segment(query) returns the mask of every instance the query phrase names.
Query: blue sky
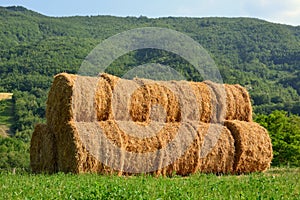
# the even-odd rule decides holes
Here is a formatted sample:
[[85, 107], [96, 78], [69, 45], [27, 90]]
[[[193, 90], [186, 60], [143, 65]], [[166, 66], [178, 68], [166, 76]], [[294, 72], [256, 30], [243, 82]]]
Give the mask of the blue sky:
[[300, 25], [300, 0], [183, 0], [147, 0], [149, 1], [141, 0], [53, 0], [49, 1], [39, 0], [0, 0], [0, 6], [22, 5], [27, 8], [46, 15], [50, 16], [97, 15], [133, 16], [161, 17], [172, 16], [206, 17], [214, 16], [225, 17], [253, 17], [267, 20], [273, 22], [294, 25]]

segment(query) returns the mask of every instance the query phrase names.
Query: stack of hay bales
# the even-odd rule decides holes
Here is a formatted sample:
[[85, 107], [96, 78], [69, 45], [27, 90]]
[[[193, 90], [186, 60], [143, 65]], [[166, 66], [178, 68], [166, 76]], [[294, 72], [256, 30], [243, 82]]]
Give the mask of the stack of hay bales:
[[[266, 170], [270, 165], [272, 158], [272, 145], [268, 134], [266, 130], [252, 121], [252, 109], [250, 99], [246, 89], [238, 85], [217, 84], [209, 81], [201, 82], [173, 81], [164, 82], [141, 79], [126, 80], [107, 74], [103, 74], [99, 77], [87, 77], [63, 73], [55, 76], [53, 83], [48, 96], [46, 116], [47, 120], [47, 125], [37, 125], [32, 137], [30, 153], [32, 172], [55, 172], [59, 171], [77, 173], [87, 172], [129, 174], [144, 172], [171, 176], [174, 172], [181, 175], [188, 175], [196, 172], [211, 173], [245, 173]], [[152, 134], [141, 137], [145, 133]]]

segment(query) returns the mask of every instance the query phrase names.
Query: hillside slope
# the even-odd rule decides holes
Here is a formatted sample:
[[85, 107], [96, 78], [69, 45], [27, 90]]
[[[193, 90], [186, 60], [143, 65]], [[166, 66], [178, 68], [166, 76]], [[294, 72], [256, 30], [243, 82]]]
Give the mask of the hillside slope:
[[[173, 29], [188, 35], [200, 43], [210, 54], [217, 64], [222, 74], [225, 83], [238, 83], [248, 88], [255, 106], [253, 110], [257, 113], [269, 113], [274, 110], [281, 109], [293, 113], [300, 114], [300, 82], [299, 78], [300, 70], [300, 26], [297, 27], [272, 23], [257, 19], [247, 18], [190, 18], [174, 17], [151, 19], [143, 16], [139, 17], [89, 16], [82, 17], [78, 16], [54, 18], [45, 16], [22, 7], [0, 7], [0, 92], [14, 92], [15, 116], [16, 123], [12, 126], [14, 131], [24, 131], [32, 128], [33, 124], [42, 121], [45, 116], [45, 104], [48, 88], [50, 87], [53, 75], [62, 72], [76, 73], [83, 60], [96, 45], [107, 38], [123, 31], [141, 27], [161, 27]], [[177, 56], [160, 50], [147, 49], [128, 53], [115, 61], [107, 71], [120, 76], [131, 68], [144, 63], [155, 62], [171, 66], [185, 75], [188, 80], [202, 81], [202, 79], [190, 65]]]

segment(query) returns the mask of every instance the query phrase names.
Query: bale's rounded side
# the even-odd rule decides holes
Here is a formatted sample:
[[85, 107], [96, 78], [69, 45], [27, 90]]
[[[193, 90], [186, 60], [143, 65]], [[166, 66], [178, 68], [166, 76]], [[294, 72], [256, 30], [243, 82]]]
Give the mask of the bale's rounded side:
[[225, 120], [232, 120], [236, 118], [236, 113], [239, 108], [239, 105], [237, 105], [236, 97], [235, 97], [233, 89], [234, 86], [233, 85], [225, 84], [226, 98], [226, 105], [227, 103], [226, 110], [226, 116]]
[[105, 121], [113, 118], [112, 113], [112, 90], [110, 85], [105, 79], [101, 78], [99, 78], [97, 85], [95, 97], [97, 114], [97, 120], [100, 121]]
[[251, 103], [250, 96], [248, 92], [245, 87], [240, 86], [242, 85], [237, 84], [233, 85], [235, 86], [238, 92], [237, 92], [240, 96], [241, 100], [242, 98], [241, 103], [236, 102], [238, 103], [236, 104], [241, 106], [239, 110], [239, 114], [237, 114], [235, 120], [239, 120], [244, 121], [251, 122], [253, 121], [252, 112], [252, 108]]
[[[180, 108], [178, 100], [172, 91], [163, 85], [155, 83], [153, 84], [147, 84], [143, 85], [136, 90], [131, 96], [130, 107], [130, 114], [133, 121], [142, 122], [158, 121], [167, 122], [180, 122]], [[165, 119], [161, 119], [163, 112], [166, 116], [165, 115]], [[159, 107], [162, 109], [157, 109], [155, 114], [155, 108], [157, 108]]]
[[225, 126], [230, 130], [233, 137], [235, 141], [235, 147], [236, 151], [235, 155], [234, 172], [239, 174], [242, 173], [247, 173], [252, 172], [263, 171], [267, 170], [270, 166], [271, 161], [273, 156], [272, 151], [272, 145], [271, 140], [267, 131], [267, 130], [258, 124], [253, 122], [249, 122], [241, 121], [233, 120], [235, 121], [226, 121]]
[[119, 77], [109, 74], [105, 73], [101, 73], [103, 74], [100, 74], [100, 77], [107, 81], [109, 85], [110, 85], [112, 90], [113, 90], [116, 85], [120, 79]]
[[198, 172], [207, 173], [212, 173], [223, 174], [232, 173], [233, 169], [235, 147], [234, 146], [234, 141], [228, 129], [222, 125], [216, 124], [201, 123], [198, 127], [197, 137], [195, 139], [188, 150], [177, 161], [165, 168], [161, 170], [161, 174], [170, 176], [174, 173], [185, 176]]
[[[188, 82], [194, 94], [196, 99], [199, 112], [199, 118], [200, 122], [210, 123], [211, 122], [221, 122], [225, 120], [231, 120], [252, 121], [252, 108], [249, 94], [245, 88], [237, 84], [236, 85], [220, 84], [209, 81], [202, 82]], [[179, 122], [181, 118], [180, 113], [181, 112], [177, 97], [167, 86], [173, 81], [155, 81], [143, 79], [133, 79], [135, 80], [123, 82], [127, 84], [140, 85], [140, 86], [132, 95], [129, 104], [130, 104], [128, 110], [133, 121], [142, 122], [149, 122], [151, 115], [151, 107], [157, 105], [161, 107], [165, 110], [167, 116], [165, 122]], [[115, 76], [107, 74], [101, 74], [101, 77], [107, 81], [113, 91], [117, 84], [121, 83], [119, 78]], [[182, 89], [181, 86], [182, 82], [178, 81], [174, 82], [173, 86], [179, 91]], [[125, 119], [117, 119], [121, 121]], [[111, 116], [109, 119], [113, 119]]]
[[[200, 166], [199, 171], [204, 173], [227, 174], [233, 172], [233, 168], [235, 152], [234, 140], [229, 130], [224, 126], [220, 124], [204, 124], [202, 130], [206, 131], [199, 131], [206, 142], [203, 143], [200, 159], [201, 163]], [[206, 155], [203, 155], [205, 151]]]
[[201, 82], [190, 82], [191, 87], [194, 92], [195, 97], [198, 104], [198, 108], [200, 116], [200, 121], [202, 122], [209, 123], [211, 120], [212, 110], [212, 106], [211, 102], [212, 96], [210, 91], [208, 87], [205, 83]]
[[[107, 138], [115, 145], [121, 148], [124, 148], [125, 151], [137, 153], [141, 153], [152, 152], [165, 147], [176, 135], [179, 127], [180, 123], [155, 123], [154, 121], [154, 126], [151, 127], [153, 131], [157, 131], [155, 135], [142, 138], [140, 138], [132, 134], [139, 131], [142, 127], [145, 127], [149, 124], [145, 123], [131, 123], [124, 121], [117, 121], [110, 120], [108, 121], [99, 122], [100, 126], [104, 132]], [[156, 124], [161, 128], [155, 129]], [[151, 128], [150, 126], [148, 130]]]
[[248, 93], [246, 89], [239, 85], [233, 85], [225, 84], [223, 85], [211, 82], [212, 81], [206, 81], [204, 82], [190, 82], [191, 88], [193, 89], [198, 105], [200, 116], [200, 121], [205, 123], [216, 122], [221, 122], [225, 120], [231, 120], [252, 121], [252, 108], [250, 98]]
[[204, 82], [207, 86], [209, 89], [211, 96], [211, 121], [209, 122], [214, 123], [219, 123], [224, 121], [226, 117], [226, 106], [227, 108], [226, 101], [226, 93], [224, 85], [222, 84], [215, 83], [211, 81], [204, 81]]
[[225, 84], [227, 95], [227, 111], [226, 120], [236, 120], [252, 122], [252, 109], [250, 97], [246, 89], [238, 84], [232, 85]]

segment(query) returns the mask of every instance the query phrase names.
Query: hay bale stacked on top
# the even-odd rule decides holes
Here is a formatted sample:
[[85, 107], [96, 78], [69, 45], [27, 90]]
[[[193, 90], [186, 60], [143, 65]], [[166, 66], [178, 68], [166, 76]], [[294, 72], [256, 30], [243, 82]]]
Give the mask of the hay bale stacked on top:
[[[54, 172], [58, 171], [78, 173], [88, 172], [129, 174], [137, 172], [145, 167], [145, 172], [150, 172], [155, 174], [170, 175], [176, 173], [182, 175], [188, 175], [199, 171], [206, 173], [243, 173], [257, 171], [263, 171], [269, 167], [272, 157], [272, 146], [267, 131], [252, 121], [252, 110], [249, 96], [245, 88], [238, 85], [217, 84], [209, 81], [201, 82], [174, 81], [162, 82], [140, 79], [126, 80], [107, 74], [103, 74], [99, 77], [85, 77], [63, 73], [55, 76], [48, 98], [46, 115], [47, 119], [47, 125], [37, 125], [31, 140], [31, 164], [33, 172]], [[155, 156], [153, 163], [148, 161], [130, 164], [128, 161], [134, 160], [134, 155], [143, 155], [160, 150]], [[120, 152], [110, 150], [103, 153], [108, 143], [103, 142], [106, 137], [114, 146], [124, 151]], [[143, 129], [156, 134], [141, 138], [128, 133], [142, 133]], [[184, 148], [181, 140], [176, 140], [179, 131], [184, 134], [184, 139], [189, 142], [189, 146]], [[175, 157], [167, 153], [168, 143], [172, 143]], [[124, 91], [130, 91], [124, 96], [119, 96], [117, 90]], [[181, 105], [194, 102], [193, 109]], [[178, 93], [184, 94], [185, 98], [184, 102], [179, 98]], [[221, 101], [223, 96], [227, 101]], [[100, 157], [106, 158], [105, 162]], [[165, 115], [161, 116], [162, 110]], [[148, 162], [148, 166], [143, 166]]]

